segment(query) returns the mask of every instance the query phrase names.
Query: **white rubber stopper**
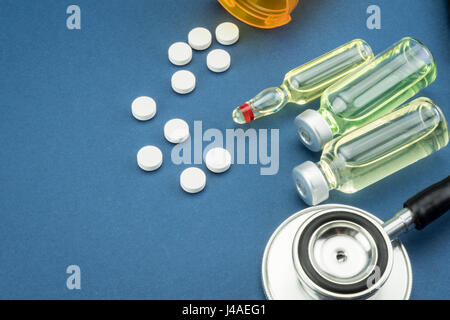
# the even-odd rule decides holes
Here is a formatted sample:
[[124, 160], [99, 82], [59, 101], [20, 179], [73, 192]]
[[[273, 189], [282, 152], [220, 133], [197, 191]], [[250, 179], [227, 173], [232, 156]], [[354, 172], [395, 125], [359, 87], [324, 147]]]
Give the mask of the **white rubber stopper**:
[[191, 92], [195, 89], [196, 84], [196, 80], [195, 76], [192, 72], [185, 70], [181, 70], [174, 73], [171, 79], [171, 84], [174, 91], [180, 94], [187, 94]]
[[191, 47], [196, 50], [204, 50], [211, 46], [212, 40], [212, 36], [209, 30], [205, 28], [201, 27], [198, 27], [191, 30], [188, 35], [188, 42]]
[[206, 185], [206, 176], [204, 172], [200, 169], [195, 167], [191, 167], [186, 169], [181, 173], [180, 178], [180, 184], [183, 190], [189, 193], [197, 193], [203, 190]]
[[146, 96], [143, 96], [136, 98], [133, 102], [131, 107], [133, 116], [138, 120], [142, 121], [146, 121], [152, 119], [155, 115], [157, 110], [156, 103], [152, 98]]
[[215, 33], [217, 41], [221, 44], [224, 45], [231, 45], [235, 43], [239, 40], [239, 28], [233, 23], [229, 22], [225, 22], [217, 26]]
[[164, 135], [166, 139], [170, 142], [175, 144], [184, 142], [185, 141], [190, 137], [189, 128], [189, 126], [184, 120], [180, 119], [172, 119], [167, 122], [164, 127]]
[[215, 173], [222, 173], [226, 171], [230, 168], [231, 164], [231, 155], [230, 155], [229, 151], [223, 148], [213, 148], [206, 153], [205, 160], [206, 165], [209, 170]]
[[190, 46], [186, 43], [182, 42], [176, 42], [170, 46], [168, 52], [169, 61], [175, 65], [180, 66], [188, 64], [192, 59], [192, 50]]
[[142, 148], [141, 148], [137, 154], [137, 161], [138, 165], [142, 170], [147, 171], [154, 171], [158, 169], [162, 164], [163, 160], [163, 155], [160, 149], [154, 146], [146, 146]]
[[228, 52], [222, 49], [215, 49], [210, 52], [207, 56], [207, 65], [210, 70], [217, 73], [223, 72], [227, 70], [230, 66], [231, 62], [231, 58]]

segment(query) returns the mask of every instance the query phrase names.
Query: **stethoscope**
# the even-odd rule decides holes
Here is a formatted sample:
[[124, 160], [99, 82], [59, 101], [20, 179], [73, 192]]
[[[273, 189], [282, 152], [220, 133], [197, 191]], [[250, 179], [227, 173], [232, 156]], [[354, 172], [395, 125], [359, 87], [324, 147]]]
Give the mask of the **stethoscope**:
[[262, 274], [264, 290], [268, 299], [286, 300], [299, 299], [409, 299], [412, 285], [412, 270], [407, 252], [397, 236], [407, 231], [414, 225], [417, 230], [422, 229], [450, 209], [450, 176], [424, 190], [405, 202], [404, 208], [388, 221], [384, 222], [366, 211], [346, 205], [330, 204], [307, 208], [291, 216], [280, 225], [269, 240], [265, 250], [262, 267]]

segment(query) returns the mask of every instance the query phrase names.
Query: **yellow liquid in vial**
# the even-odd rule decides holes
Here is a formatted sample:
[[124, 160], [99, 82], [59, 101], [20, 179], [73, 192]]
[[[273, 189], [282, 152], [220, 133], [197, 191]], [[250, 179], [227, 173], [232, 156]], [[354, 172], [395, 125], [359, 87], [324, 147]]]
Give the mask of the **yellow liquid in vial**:
[[354, 193], [388, 176], [448, 145], [449, 137], [447, 123], [441, 110], [430, 100], [426, 98], [418, 98], [407, 105], [369, 124], [357, 129], [326, 144], [320, 161], [318, 165], [329, 183], [330, 189], [336, 189], [346, 193]]
[[325, 91], [321, 99], [321, 106], [318, 111], [329, 124], [334, 135], [343, 134], [372, 121], [390, 112], [416, 94], [435, 80], [437, 71], [435, 63], [431, 53], [425, 45], [416, 39], [407, 37], [397, 43], [366, 65], [338, 83], [332, 86]]

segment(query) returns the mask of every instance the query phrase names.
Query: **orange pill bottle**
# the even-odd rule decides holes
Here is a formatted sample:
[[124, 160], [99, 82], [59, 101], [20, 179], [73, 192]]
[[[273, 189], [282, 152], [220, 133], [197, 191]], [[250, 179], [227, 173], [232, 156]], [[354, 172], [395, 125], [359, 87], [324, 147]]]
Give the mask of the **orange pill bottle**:
[[298, 4], [298, 0], [218, 0], [221, 5], [234, 16], [240, 20], [252, 26], [260, 28], [269, 29], [285, 25], [291, 21], [291, 13]]

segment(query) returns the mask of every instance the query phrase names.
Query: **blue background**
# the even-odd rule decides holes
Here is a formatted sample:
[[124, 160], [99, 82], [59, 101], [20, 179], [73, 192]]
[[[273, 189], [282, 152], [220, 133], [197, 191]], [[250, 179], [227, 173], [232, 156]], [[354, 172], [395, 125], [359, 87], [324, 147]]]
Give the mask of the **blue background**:
[[[234, 19], [216, 1], [120, 0], [35, 1], [0, 0], [0, 298], [123, 299], [264, 299], [260, 273], [263, 250], [271, 234], [282, 221], [306, 206], [297, 195], [291, 179], [291, 168], [306, 160], [318, 161], [319, 155], [309, 152], [297, 141], [292, 119], [303, 109], [292, 105], [278, 114], [252, 123], [251, 128], [280, 128], [280, 170], [276, 176], [260, 176], [260, 165], [235, 165], [225, 174], [215, 175], [207, 171], [207, 188], [200, 194], [188, 195], [179, 188], [179, 175], [186, 165], [176, 166], [170, 160], [171, 145], [164, 139], [162, 129], [167, 120], [177, 117], [185, 119], [192, 126], [194, 120], [203, 120], [203, 128], [236, 128], [230, 116], [233, 108], [267, 87], [280, 84], [286, 72], [354, 38], [366, 39], [376, 54], [406, 35], [423, 40], [433, 53], [438, 67], [438, 80], [420, 94], [432, 98], [450, 117], [450, 70], [449, 3], [444, 0], [423, 1], [401, 0], [303, 0], [293, 15], [290, 25], [268, 31], [254, 29]], [[206, 52], [195, 52], [193, 60], [186, 68], [197, 75], [197, 88], [191, 95], [183, 96], [172, 93], [169, 77], [178, 69], [167, 60], [167, 49], [174, 41], [184, 41], [192, 27], [204, 26], [212, 30], [223, 21], [234, 21], [241, 29], [241, 41], [227, 49], [232, 55], [232, 68], [224, 74], [214, 74], [205, 67]], [[353, 195], [332, 192], [329, 201], [357, 206], [386, 219], [401, 208], [404, 201], [418, 191], [449, 174], [450, 147], [431, 156]], [[450, 214], [422, 232], [413, 232], [402, 237], [411, 257], [414, 276], [412, 298], [450, 298], [450, 219]], [[135, 157], [140, 147], [150, 144], [160, 146], [166, 159], [157, 172], [145, 173], [137, 167]], [[130, 107], [132, 100], [141, 95], [153, 96], [158, 104], [158, 113], [153, 120], [142, 124], [131, 117]], [[80, 5], [82, 12], [82, 31], [66, 29], [66, 8], [71, 4]], [[66, 288], [66, 266], [78, 264], [82, 272], [82, 289], [71, 291]], [[382, 30], [368, 30], [366, 8], [377, 3], [382, 11]], [[316, 109], [317, 101], [306, 106]]]

